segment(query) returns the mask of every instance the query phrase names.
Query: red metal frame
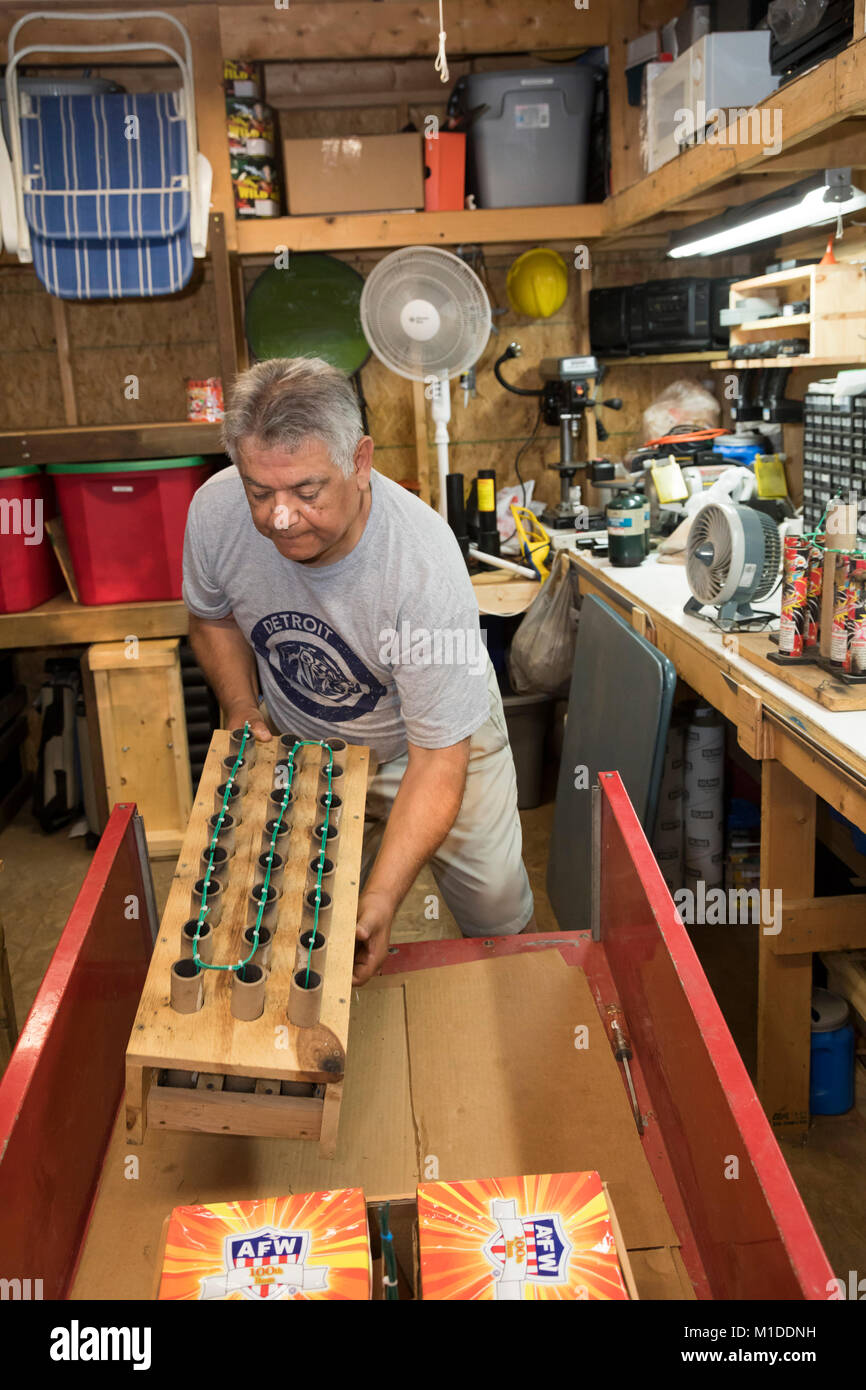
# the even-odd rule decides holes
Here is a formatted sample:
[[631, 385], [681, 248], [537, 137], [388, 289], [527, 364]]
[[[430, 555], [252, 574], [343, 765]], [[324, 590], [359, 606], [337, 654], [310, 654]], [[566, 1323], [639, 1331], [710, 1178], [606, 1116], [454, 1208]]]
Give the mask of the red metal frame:
[[[635, 1051], [633, 1074], [639, 1102], [648, 1120], [643, 1142], [699, 1298], [826, 1299], [831, 1270], [619, 777], [602, 773], [601, 942], [583, 933], [427, 942], [394, 947], [383, 973], [435, 967], [475, 959], [556, 947], [568, 963], [583, 966], [600, 1010], [617, 1001], [626, 1015]], [[87, 1225], [122, 1087], [125, 1049], [153, 946], [143, 912], [144, 892], [132, 821], [134, 806], [116, 806], [0, 1087], [0, 1278], [42, 1278], [44, 1297], [62, 1297], [70, 1284]], [[137, 921], [124, 915], [128, 894], [137, 895], [143, 909]], [[728, 1177], [735, 1157], [740, 1175]]]
[[[115, 805], [0, 1085], [0, 1278], [41, 1279], [44, 1299], [62, 1298], [70, 1285], [123, 1086], [125, 1051], [152, 951], [143, 878], [133, 825], [134, 805]], [[138, 899], [138, 917], [130, 916], [132, 895]]]

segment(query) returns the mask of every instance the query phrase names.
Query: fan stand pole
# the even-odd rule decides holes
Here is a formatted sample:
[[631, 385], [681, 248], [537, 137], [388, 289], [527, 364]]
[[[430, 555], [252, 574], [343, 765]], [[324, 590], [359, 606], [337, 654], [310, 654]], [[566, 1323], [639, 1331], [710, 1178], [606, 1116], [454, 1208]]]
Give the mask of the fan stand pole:
[[447, 426], [451, 415], [450, 384], [447, 375], [443, 374], [432, 383], [432, 413], [435, 426], [434, 439], [437, 451], [438, 496], [437, 495], [438, 512], [447, 519], [446, 478], [449, 471], [449, 436]]

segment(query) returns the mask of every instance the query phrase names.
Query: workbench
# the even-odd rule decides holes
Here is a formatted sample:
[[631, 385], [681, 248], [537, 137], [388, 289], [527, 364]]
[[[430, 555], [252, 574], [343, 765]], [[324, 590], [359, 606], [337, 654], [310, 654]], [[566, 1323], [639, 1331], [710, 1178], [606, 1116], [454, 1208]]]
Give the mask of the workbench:
[[[860, 829], [866, 829], [866, 711], [834, 712], [800, 693], [739, 654], [736, 634], [724, 634], [704, 620], [682, 612], [689, 595], [684, 566], [653, 555], [636, 568], [614, 568], [607, 559], [572, 555], [582, 594], [596, 594], [620, 612], [673, 662], [679, 678], [735, 725], [739, 746], [761, 765], [761, 889], [782, 891], [782, 926], [777, 935], [761, 933], [759, 947], [757, 1091], [777, 1133], [795, 1136], [808, 1129], [812, 952], [845, 950], [866, 946], [866, 898], [859, 894], [816, 899], [814, 891], [817, 798], [821, 798]], [[779, 611], [779, 591], [760, 606]]]
[[[336, 1154], [323, 1160], [309, 1141], [170, 1131], [153, 1124], [141, 1145], [128, 1148], [123, 1115], [123, 1057], [152, 948], [142, 831], [133, 804], [116, 805], [0, 1087], [0, 1278], [31, 1269], [43, 1282], [44, 1298], [151, 1298], [162, 1222], [174, 1205], [362, 1184], [368, 1200], [409, 1198], [434, 1163], [440, 1180], [596, 1168], [608, 1184], [641, 1298], [825, 1300], [834, 1276], [617, 773], [599, 774], [596, 931], [394, 945], [382, 974], [352, 997], [343, 1115]], [[639, 1134], [622, 1071], [614, 1059], [603, 1021], [611, 1005], [622, 1011], [632, 1036], [634, 1083], [644, 1131]], [[38, 1270], [33, 1263], [33, 1231], [40, 1231]], [[738, 1158], [738, 1182], [728, 1181], [731, 1156]], [[138, 918], [128, 913], [130, 900], [142, 905]]]

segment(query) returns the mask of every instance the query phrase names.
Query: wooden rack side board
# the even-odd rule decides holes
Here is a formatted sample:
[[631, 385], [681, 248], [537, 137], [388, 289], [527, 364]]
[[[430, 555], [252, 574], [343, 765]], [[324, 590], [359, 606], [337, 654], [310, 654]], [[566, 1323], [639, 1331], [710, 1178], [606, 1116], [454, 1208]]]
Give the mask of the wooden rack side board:
[[866, 711], [866, 684], [847, 684], [816, 664], [780, 664], [769, 659], [778, 649], [766, 634], [738, 634], [737, 639], [737, 650], [740, 655], [776, 678], [784, 680], [793, 689], [833, 711]]
[[[369, 750], [359, 746], [348, 747], [339, 795], [343, 798], [328, 944], [320, 1019], [312, 1028], [300, 1028], [290, 1023], [286, 1011], [309, 863], [316, 850], [311, 830], [319, 815], [320, 761], [317, 749], [304, 749], [295, 776], [291, 835], [263, 1014], [252, 1023], [234, 1020], [230, 1007], [232, 971], [205, 971], [203, 1008], [195, 1014], [179, 1014], [169, 1006], [169, 971], [180, 955], [180, 930], [191, 915], [191, 888], [201, 874], [200, 863], [223, 757], [228, 754], [229, 734], [224, 729], [213, 735], [127, 1050], [127, 1131], [132, 1142], [140, 1142], [149, 1121], [167, 1127], [319, 1138], [313, 1107], [303, 1098], [270, 1094], [263, 1084], [258, 1095], [154, 1085], [154, 1070], [189, 1071], [212, 1077], [243, 1076], [262, 1082], [297, 1081], [325, 1085], [324, 1112], [335, 1123], [346, 1054]], [[242, 807], [221, 922], [215, 929], [215, 963], [237, 962], [249, 953], [242, 943], [256, 860], [259, 856], [277, 754], [275, 744], [259, 746]]]

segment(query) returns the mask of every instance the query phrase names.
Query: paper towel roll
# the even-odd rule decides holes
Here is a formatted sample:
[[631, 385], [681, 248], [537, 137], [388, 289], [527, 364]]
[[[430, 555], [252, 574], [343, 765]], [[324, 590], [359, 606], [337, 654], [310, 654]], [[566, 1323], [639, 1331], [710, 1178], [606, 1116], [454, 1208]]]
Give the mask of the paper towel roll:
[[685, 886], [695, 893], [697, 881], [703, 881], [707, 888], [724, 886], [724, 721], [716, 711], [706, 706], [697, 706], [693, 710], [686, 729], [684, 782], [685, 794], [684, 860]]

